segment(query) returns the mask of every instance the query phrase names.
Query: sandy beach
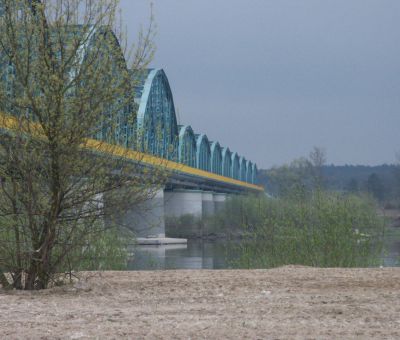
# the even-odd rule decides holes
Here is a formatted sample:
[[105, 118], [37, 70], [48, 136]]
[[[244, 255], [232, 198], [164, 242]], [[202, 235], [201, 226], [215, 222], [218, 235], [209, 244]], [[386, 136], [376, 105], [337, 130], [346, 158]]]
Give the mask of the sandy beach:
[[117, 272], [83, 273], [81, 282], [38, 292], [0, 292], [0, 339], [226, 339], [288, 339], [293, 338], [322, 339], [341, 339], [358, 338], [391, 339], [400, 338], [400, 268], [366, 269], [320, 269], [292, 266], [269, 270], [175, 271]]

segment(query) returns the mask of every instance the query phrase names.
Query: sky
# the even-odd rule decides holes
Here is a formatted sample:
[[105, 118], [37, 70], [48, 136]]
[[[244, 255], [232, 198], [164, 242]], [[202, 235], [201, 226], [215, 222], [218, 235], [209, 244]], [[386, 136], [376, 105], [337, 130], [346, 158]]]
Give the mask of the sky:
[[[301, 156], [307, 156], [314, 146], [325, 148], [329, 164], [356, 164], [373, 165], [396, 162], [396, 152], [400, 152], [400, 0], [154, 0], [154, 10], [157, 32], [155, 40], [157, 51], [151, 66], [164, 69], [169, 80], [180, 124], [191, 125], [196, 133], [206, 133], [210, 140], [215, 140], [253, 161], [261, 168], [281, 165]], [[130, 41], [135, 41], [139, 27], [148, 23], [149, 0], [121, 0], [122, 15]]]

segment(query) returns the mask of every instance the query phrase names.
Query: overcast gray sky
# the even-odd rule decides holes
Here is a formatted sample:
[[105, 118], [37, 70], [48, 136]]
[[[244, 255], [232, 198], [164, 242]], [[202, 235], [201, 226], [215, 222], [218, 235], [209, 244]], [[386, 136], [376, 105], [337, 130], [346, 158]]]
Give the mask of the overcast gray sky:
[[[306, 156], [314, 145], [326, 148], [329, 164], [367, 164], [394, 163], [396, 151], [400, 151], [400, 0], [155, 0], [155, 13], [158, 30], [156, 41], [157, 53], [152, 66], [164, 69], [169, 79], [178, 113], [179, 123], [191, 125], [196, 132], [205, 132], [211, 140], [216, 140], [249, 159], [256, 161], [260, 167], [279, 165], [301, 156]], [[134, 38], [141, 23], [146, 23], [149, 11], [148, 0], [120, 0], [123, 14], [130, 38]]]

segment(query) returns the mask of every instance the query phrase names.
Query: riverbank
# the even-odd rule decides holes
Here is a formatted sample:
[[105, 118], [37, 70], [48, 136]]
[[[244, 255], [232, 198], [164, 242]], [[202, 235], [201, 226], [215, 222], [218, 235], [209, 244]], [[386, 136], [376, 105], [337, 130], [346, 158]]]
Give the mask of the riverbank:
[[72, 286], [57, 287], [43, 292], [0, 292], [0, 337], [10, 339], [31, 338], [50, 339], [120, 338], [176, 339], [275, 338], [400, 338], [400, 268], [364, 269], [318, 269], [305, 267], [289, 266], [270, 270], [178, 271], [111, 272], [85, 274], [86, 280]]

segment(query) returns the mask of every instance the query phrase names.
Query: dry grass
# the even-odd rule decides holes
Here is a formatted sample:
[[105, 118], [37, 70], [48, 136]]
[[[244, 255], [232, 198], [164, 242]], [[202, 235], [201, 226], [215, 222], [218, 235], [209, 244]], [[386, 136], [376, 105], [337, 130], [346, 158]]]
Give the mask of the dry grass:
[[13, 292], [0, 294], [0, 339], [75, 339], [98, 338], [165, 339], [279, 338], [283, 339], [292, 338], [400, 338], [400, 268], [368, 269], [317, 269], [305, 267], [289, 266], [271, 270], [191, 271], [106, 272], [93, 276], [72, 286], [58, 287], [43, 292]]

